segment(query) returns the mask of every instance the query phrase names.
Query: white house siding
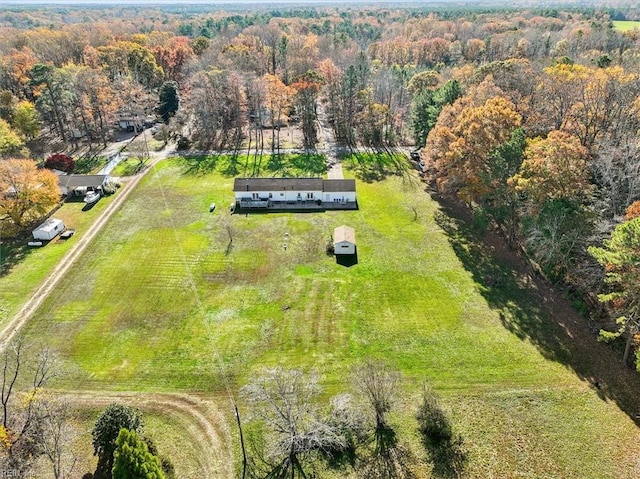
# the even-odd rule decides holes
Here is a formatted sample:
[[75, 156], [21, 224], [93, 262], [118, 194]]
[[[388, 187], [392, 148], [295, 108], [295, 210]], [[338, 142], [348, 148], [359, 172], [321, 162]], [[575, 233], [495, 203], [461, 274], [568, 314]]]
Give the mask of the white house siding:
[[269, 191], [239, 191], [233, 192], [237, 201], [244, 200], [257, 200], [279, 202], [294, 202], [299, 200], [304, 201], [315, 201], [322, 198], [322, 191], [310, 191], [273, 190]]
[[355, 192], [351, 191], [352, 192], [325, 192], [324, 195], [323, 201], [328, 202], [356, 202], [356, 196]]
[[355, 254], [355, 244], [352, 243], [347, 241], [344, 241], [340, 242], [334, 243], [334, 254], [348, 254], [352, 255]]

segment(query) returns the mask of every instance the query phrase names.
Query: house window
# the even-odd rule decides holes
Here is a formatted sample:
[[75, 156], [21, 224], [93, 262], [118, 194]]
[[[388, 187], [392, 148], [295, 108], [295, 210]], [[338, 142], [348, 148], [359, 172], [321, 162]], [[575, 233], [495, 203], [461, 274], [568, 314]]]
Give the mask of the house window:
[[268, 196], [270, 200], [272, 197], [272, 193], [268, 193], [270, 194]]
[[255, 200], [259, 199], [259, 194], [257, 193], [252, 193], [252, 198]]
[[314, 196], [313, 193], [307, 193], [307, 199], [313, 199]]

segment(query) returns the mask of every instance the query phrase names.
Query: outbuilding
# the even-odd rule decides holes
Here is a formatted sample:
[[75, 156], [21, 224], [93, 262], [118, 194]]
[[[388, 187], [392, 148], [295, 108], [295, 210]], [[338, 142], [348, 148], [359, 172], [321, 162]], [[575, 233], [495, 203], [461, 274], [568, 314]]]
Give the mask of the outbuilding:
[[62, 220], [54, 218], [50, 218], [33, 231], [32, 230], [32, 234], [35, 240], [42, 240], [47, 241], [51, 240], [64, 231], [65, 226]]
[[356, 246], [355, 233], [354, 228], [344, 225], [334, 229], [333, 239], [334, 251], [335, 255], [356, 255]]

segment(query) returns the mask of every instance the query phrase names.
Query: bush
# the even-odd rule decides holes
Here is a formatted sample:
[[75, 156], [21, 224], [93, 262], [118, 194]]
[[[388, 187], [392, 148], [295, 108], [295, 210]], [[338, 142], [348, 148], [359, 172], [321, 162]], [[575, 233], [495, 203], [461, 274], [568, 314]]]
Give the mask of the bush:
[[183, 136], [182, 136], [178, 139], [177, 144], [177, 150], [189, 150], [191, 147], [191, 141], [187, 138]]
[[45, 161], [44, 166], [49, 169], [56, 169], [67, 173], [71, 173], [75, 168], [75, 162], [72, 157], [61, 153], [50, 155]]
[[452, 430], [450, 421], [442, 409], [436, 396], [429, 388], [424, 388], [422, 404], [419, 407], [416, 416], [418, 422], [419, 430], [425, 443], [434, 446], [438, 446], [452, 440]]
[[107, 196], [114, 194], [119, 187], [122, 186], [118, 183], [109, 181], [111, 182], [109, 182], [104, 185], [103, 190], [103, 191], [106, 197]]

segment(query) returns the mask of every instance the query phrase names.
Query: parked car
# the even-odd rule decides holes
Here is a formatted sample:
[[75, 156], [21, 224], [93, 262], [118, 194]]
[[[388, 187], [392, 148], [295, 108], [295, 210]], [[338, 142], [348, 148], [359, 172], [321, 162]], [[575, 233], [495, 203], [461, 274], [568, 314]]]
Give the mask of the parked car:
[[209, 208], [209, 212], [213, 212], [215, 210], [216, 206], [216, 204], [215, 203], [211, 203]]

